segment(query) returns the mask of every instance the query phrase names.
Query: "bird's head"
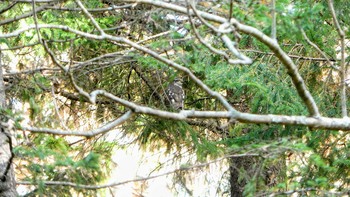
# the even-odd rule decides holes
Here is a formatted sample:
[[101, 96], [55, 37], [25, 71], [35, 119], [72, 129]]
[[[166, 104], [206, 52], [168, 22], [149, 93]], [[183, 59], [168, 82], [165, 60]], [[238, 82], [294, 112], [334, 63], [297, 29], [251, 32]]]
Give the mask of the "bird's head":
[[184, 85], [183, 84], [183, 79], [181, 78], [175, 78], [174, 81], [174, 83], [180, 86]]

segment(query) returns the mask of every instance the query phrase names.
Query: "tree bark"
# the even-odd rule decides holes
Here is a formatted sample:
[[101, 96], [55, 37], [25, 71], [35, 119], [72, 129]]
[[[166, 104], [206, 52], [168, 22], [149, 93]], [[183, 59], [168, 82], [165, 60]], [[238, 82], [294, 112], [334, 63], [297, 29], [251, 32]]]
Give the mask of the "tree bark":
[[[8, 133], [8, 128], [1, 128], [0, 133], [0, 197], [13, 197], [17, 196], [15, 179], [12, 162], [13, 161], [12, 144], [11, 136], [9, 132]], [[5, 87], [3, 79], [2, 60], [1, 62], [2, 58], [1, 49], [0, 52], [0, 106], [3, 110], [6, 106], [6, 102]], [[4, 116], [1, 113], [0, 116], [1, 121], [6, 121]]]
[[259, 168], [256, 164], [260, 163], [256, 161], [260, 160], [257, 157], [253, 156], [245, 156], [247, 157], [243, 157], [231, 158], [229, 163], [230, 167], [229, 166], [230, 174], [230, 187], [231, 197], [242, 197], [246, 184], [252, 179], [253, 179], [256, 172], [257, 168]]
[[[231, 197], [239, 197], [243, 196], [244, 190], [246, 185], [251, 181], [255, 181], [256, 192], [269, 188], [276, 185], [283, 177], [285, 173], [285, 158], [281, 157], [274, 162], [273, 162], [268, 166], [264, 166], [262, 157], [252, 156], [246, 156], [244, 157], [234, 157], [229, 159], [230, 185], [230, 189]], [[229, 100], [230, 104], [236, 107], [239, 111], [244, 112], [249, 112], [249, 107], [242, 101], [234, 103]], [[231, 90], [226, 90], [227, 98], [234, 98], [234, 92]], [[249, 129], [242, 132], [245, 133], [249, 133]], [[241, 97], [241, 99], [247, 99], [245, 98]], [[253, 190], [248, 193], [254, 192]]]
[[277, 159], [273, 162], [269, 162], [268, 166], [265, 166], [262, 158], [255, 156], [247, 156], [241, 157], [231, 158], [229, 163], [230, 177], [230, 187], [231, 197], [238, 197], [245, 196], [244, 193], [245, 187], [251, 180], [254, 185], [255, 189], [249, 188], [248, 186], [249, 191], [247, 193], [251, 194], [263, 192], [271, 187], [275, 186], [285, 178], [286, 170], [285, 158], [281, 157]]

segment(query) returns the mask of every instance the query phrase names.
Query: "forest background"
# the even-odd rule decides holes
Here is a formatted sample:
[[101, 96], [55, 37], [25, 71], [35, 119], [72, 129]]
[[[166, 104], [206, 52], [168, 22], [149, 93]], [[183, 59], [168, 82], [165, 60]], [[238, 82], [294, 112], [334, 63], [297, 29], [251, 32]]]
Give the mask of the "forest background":
[[[349, 194], [350, 160], [350, 121], [348, 117], [349, 61], [349, 43], [350, 5], [349, 1], [315, 0], [227, 0], [205, 1], [99, 0], [20, 0], [16, 1], [0, 1], [0, 49], [1, 54], [0, 91], [1, 115], [0, 196], [17, 196], [19, 188], [25, 188], [24, 196], [114, 196], [114, 190], [133, 182], [135, 187], [134, 196], [146, 195], [149, 181], [165, 176], [172, 183], [168, 186], [175, 195], [199, 196], [193, 183], [199, 176], [208, 190], [207, 195], [228, 196], [274, 196], [278, 195], [329, 196], [341, 196]], [[135, 177], [129, 180], [116, 180], [112, 171], [119, 166], [112, 160], [122, 151], [130, 151], [130, 147], [136, 147], [131, 154], [156, 153], [160, 158], [144, 177]], [[174, 110], [166, 104], [165, 90], [175, 78], [181, 78], [186, 95], [184, 109]], [[213, 176], [220, 179], [214, 185], [211, 181]], [[213, 187], [215, 194], [209, 192]]]

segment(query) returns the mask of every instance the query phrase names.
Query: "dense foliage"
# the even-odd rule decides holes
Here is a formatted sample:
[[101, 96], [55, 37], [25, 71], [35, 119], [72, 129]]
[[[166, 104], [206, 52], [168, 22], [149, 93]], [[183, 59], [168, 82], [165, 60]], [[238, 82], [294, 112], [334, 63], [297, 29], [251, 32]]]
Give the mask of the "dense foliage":
[[[104, 97], [99, 97], [95, 104], [89, 103], [89, 99], [80, 92], [77, 86], [89, 93], [97, 89], [106, 91], [122, 99], [142, 106], [171, 111], [164, 100], [164, 90], [175, 77], [183, 77], [186, 96], [185, 109], [204, 111], [223, 111], [225, 107], [219, 100], [200, 87], [187, 73], [175, 68], [147, 53], [118, 40], [86, 37], [63, 28], [33, 28], [12, 37], [1, 36], [32, 25], [45, 24], [66, 26], [83, 32], [99, 35], [99, 30], [82, 10], [77, 1], [52, 1], [41, 4], [38, 0], [34, 7], [37, 12], [21, 19], [17, 17], [32, 13], [33, 3], [6, 1], [0, 5], [0, 42], [3, 56], [7, 97], [12, 108], [1, 111], [13, 121], [18, 129], [14, 135], [17, 143], [14, 149], [17, 182], [28, 181], [36, 187], [32, 195], [51, 195], [70, 196], [72, 191], [86, 195], [103, 194], [100, 190], [92, 190], [64, 185], [51, 186], [45, 181], [70, 182], [80, 185], [100, 185], [107, 179], [113, 167], [110, 156], [116, 150], [125, 146], [106, 132], [92, 137], [75, 137], [31, 132], [20, 128], [30, 126], [65, 130], [91, 130], [118, 118], [130, 110], [127, 106]], [[240, 173], [238, 178], [243, 184], [243, 196], [254, 196], [289, 191], [302, 192], [306, 195], [344, 194], [349, 187], [350, 168], [349, 131], [328, 130], [296, 125], [272, 124], [253, 124], [220, 118], [174, 120], [158, 116], [138, 113], [111, 132], [119, 133], [148, 150], [167, 149], [166, 153], [178, 152], [177, 159], [181, 160], [182, 150], [189, 151], [200, 162], [207, 162], [212, 159], [226, 157], [228, 162], [223, 162], [223, 167], [232, 166], [229, 170]], [[227, 58], [210, 50], [200, 39], [222, 51], [228, 51], [219, 34], [195, 16], [188, 17], [173, 10], [141, 3], [130, 4], [126, 1], [85, 0], [81, 2], [105, 33], [131, 41], [149, 49], [189, 70], [210, 88], [224, 96], [231, 105], [241, 112], [256, 114], [274, 114], [308, 116], [309, 111], [292, 82], [288, 69], [268, 46], [251, 35], [240, 33], [240, 35], [229, 34], [236, 47], [254, 62], [248, 65], [228, 63]], [[277, 41], [293, 61], [315, 101], [322, 116], [341, 118], [340, 95], [341, 86], [339, 73], [340, 63], [340, 39], [326, 0], [303, 0], [299, 1], [281, 0], [275, 4]], [[245, 24], [256, 28], [267, 35], [271, 34], [273, 23], [271, 1], [220, 1], [211, 2], [200, 1], [195, 8], [226, 18], [232, 17]], [[334, 5], [340, 26], [345, 30], [349, 29], [350, 20], [347, 2], [336, 1]], [[238, 158], [244, 164], [239, 164], [236, 157], [229, 155], [246, 155]], [[234, 191], [227, 188], [218, 195]], [[321, 54], [310, 42], [314, 43], [325, 55]], [[232, 175], [226, 177], [232, 185]], [[186, 7], [186, 1], [177, 3]], [[215, 27], [220, 24], [210, 22]], [[346, 42], [349, 35], [346, 31]]]

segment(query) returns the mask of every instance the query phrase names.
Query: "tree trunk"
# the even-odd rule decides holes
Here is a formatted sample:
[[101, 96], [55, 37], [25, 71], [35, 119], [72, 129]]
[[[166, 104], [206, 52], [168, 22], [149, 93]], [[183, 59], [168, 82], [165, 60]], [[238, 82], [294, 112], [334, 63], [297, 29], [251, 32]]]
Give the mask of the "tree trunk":
[[229, 167], [230, 171], [230, 187], [231, 197], [239, 197], [243, 196], [243, 194], [246, 184], [253, 179], [256, 172], [259, 168], [260, 167], [256, 164], [259, 164], [258, 159], [257, 157], [247, 156], [243, 157], [235, 157], [230, 159]]
[[[17, 196], [15, 179], [12, 162], [13, 161], [12, 144], [11, 136], [7, 128], [1, 128], [0, 133], [0, 197], [13, 197]], [[6, 106], [6, 104], [5, 87], [3, 79], [2, 60], [1, 62], [2, 58], [1, 49], [0, 52], [0, 106], [3, 110]], [[1, 118], [0, 117], [0, 121], [6, 121], [4, 116], [0, 114]]]
[[245, 188], [246, 184], [255, 184], [248, 188], [247, 193], [252, 194], [256, 194], [262, 192], [264, 192], [271, 187], [276, 186], [279, 182], [283, 181], [286, 171], [285, 158], [281, 157], [277, 159], [273, 162], [269, 162], [268, 166], [265, 166], [262, 158], [254, 156], [247, 156], [241, 157], [231, 158], [229, 163], [230, 177], [230, 187], [231, 197], [236, 197], [247, 196], [243, 195]]
[[[230, 158], [229, 162], [230, 180], [230, 187], [231, 197], [240, 197], [245, 195], [243, 195], [245, 187], [248, 183], [254, 184], [256, 185], [250, 185], [253, 187], [249, 187], [247, 193], [252, 194], [260, 192], [265, 190], [276, 185], [279, 181], [283, 180], [286, 171], [285, 158], [282, 156], [274, 161], [275, 162], [270, 162], [268, 166], [264, 165], [263, 157], [251, 156], [246, 156], [242, 157], [236, 157]], [[231, 90], [226, 90], [227, 98], [232, 98], [229, 101], [232, 105], [236, 107], [239, 111], [248, 113], [249, 111], [248, 107], [244, 101], [233, 102], [234, 98], [234, 92]], [[243, 131], [243, 133], [247, 133], [250, 131], [248, 130]], [[241, 99], [245, 99], [242, 95]]]

